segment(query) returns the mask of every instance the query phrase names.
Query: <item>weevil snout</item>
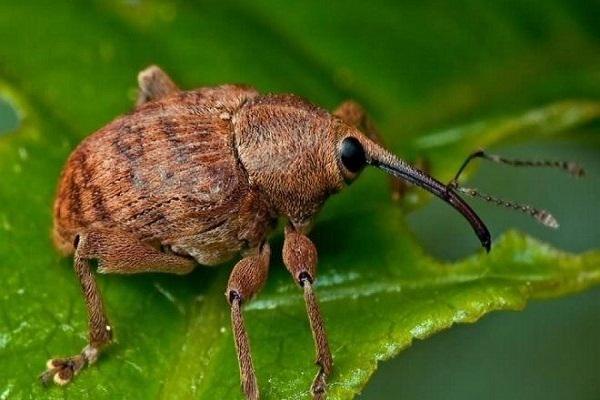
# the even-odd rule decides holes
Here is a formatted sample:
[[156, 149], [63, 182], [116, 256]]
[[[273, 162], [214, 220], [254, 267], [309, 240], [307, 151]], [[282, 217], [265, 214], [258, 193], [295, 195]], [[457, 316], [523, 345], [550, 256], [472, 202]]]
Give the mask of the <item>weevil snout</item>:
[[346, 181], [354, 179], [366, 165], [375, 166], [391, 175], [423, 188], [448, 203], [464, 216], [470, 224], [486, 251], [490, 251], [491, 243], [491, 236], [485, 224], [466, 202], [460, 197], [452, 187], [443, 184], [419, 169], [415, 168], [363, 135], [355, 132], [345, 136], [340, 140], [338, 148], [338, 156], [343, 174]]

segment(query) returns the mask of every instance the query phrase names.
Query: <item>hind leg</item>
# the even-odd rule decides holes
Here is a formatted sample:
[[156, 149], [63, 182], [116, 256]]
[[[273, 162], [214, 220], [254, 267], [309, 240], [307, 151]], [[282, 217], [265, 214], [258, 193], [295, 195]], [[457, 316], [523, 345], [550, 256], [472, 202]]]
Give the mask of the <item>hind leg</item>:
[[179, 274], [184, 274], [189, 272], [194, 268], [195, 262], [189, 259], [175, 255], [163, 253], [141, 242], [134, 237], [126, 233], [115, 231], [96, 230], [82, 233], [75, 238], [74, 268], [82, 290], [87, 309], [89, 330], [88, 343], [79, 354], [70, 357], [50, 359], [47, 363], [47, 370], [39, 376], [44, 384], [53, 381], [59, 385], [63, 385], [69, 382], [86, 366], [95, 362], [103, 348], [110, 343], [112, 336], [112, 328], [108, 320], [100, 293], [93, 273], [91, 269], [91, 260], [98, 260], [101, 272], [124, 273], [157, 272], [167, 272]]

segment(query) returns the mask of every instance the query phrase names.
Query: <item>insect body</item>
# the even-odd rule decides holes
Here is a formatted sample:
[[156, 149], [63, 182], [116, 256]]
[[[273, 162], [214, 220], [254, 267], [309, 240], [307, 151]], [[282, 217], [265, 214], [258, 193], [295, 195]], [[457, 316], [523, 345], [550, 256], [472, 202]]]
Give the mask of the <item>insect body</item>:
[[[251, 186], [234, 148], [231, 117], [244, 103], [259, 95], [252, 89], [228, 85], [188, 92], [180, 92], [140, 105], [134, 113], [117, 119], [85, 140], [72, 154], [62, 176], [55, 207], [55, 243], [66, 252], [72, 252], [75, 237], [82, 234], [81, 229], [107, 231], [117, 230], [122, 235], [131, 235], [129, 242], [155, 245], [176, 255], [195, 260], [204, 265], [214, 265], [227, 260], [244, 248], [256, 248], [267, 232], [275, 215], [258, 188]], [[100, 266], [110, 272], [134, 273], [139, 272], [127, 266], [117, 267], [107, 262]]]
[[97, 259], [99, 272], [129, 274], [149, 272], [189, 273], [196, 265], [213, 266], [239, 255], [243, 256], [232, 271], [226, 292], [229, 304], [243, 390], [248, 399], [257, 399], [259, 395], [241, 308], [262, 286], [266, 279], [270, 255], [267, 237], [279, 216], [287, 219], [283, 252], [284, 263], [303, 292], [317, 353], [318, 372], [311, 389], [315, 398], [325, 398], [326, 379], [332, 368], [332, 360], [313, 286], [316, 275], [317, 250], [306, 234], [315, 216], [328, 197], [356, 178], [365, 165], [372, 165], [390, 173], [398, 182], [402, 180], [421, 186], [447, 202], [465, 216], [486, 249], [490, 248], [490, 235], [481, 220], [457, 194], [458, 184], [444, 185], [394, 156], [377, 143], [377, 138], [360, 107], [352, 102], [344, 103], [333, 115], [293, 95], [262, 95], [250, 87], [231, 85], [182, 92], [159, 67], [150, 67], [139, 74], [140, 92], [137, 108], [130, 114], [122, 116], [84, 140], [70, 156], [61, 177], [54, 209], [54, 242], [64, 255], [74, 255], [74, 267], [82, 288], [88, 311], [89, 337], [87, 346], [76, 356], [51, 359], [41, 377], [44, 382], [67, 383], [87, 365], [95, 362], [103, 348], [111, 341], [112, 333], [89, 262]]

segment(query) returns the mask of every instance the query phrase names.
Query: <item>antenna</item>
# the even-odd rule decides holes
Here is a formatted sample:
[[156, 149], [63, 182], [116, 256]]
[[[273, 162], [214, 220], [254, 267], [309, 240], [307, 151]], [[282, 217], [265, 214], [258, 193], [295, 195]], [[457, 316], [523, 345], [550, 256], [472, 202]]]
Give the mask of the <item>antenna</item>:
[[496, 155], [486, 153], [484, 150], [478, 150], [467, 157], [453, 178], [447, 186], [471, 197], [478, 198], [490, 203], [493, 203], [499, 206], [515, 210], [529, 215], [545, 226], [555, 229], [559, 227], [558, 221], [547, 210], [535, 208], [529, 205], [507, 200], [484, 193], [475, 188], [471, 188], [460, 186], [458, 182], [461, 174], [473, 159], [480, 158], [497, 163], [520, 167], [542, 167], [557, 168], [565, 171], [575, 177], [581, 177], [585, 175], [584, 169], [578, 163], [567, 161], [541, 160], [531, 160], [509, 159]]
[[547, 211], [542, 209], [538, 209], [526, 204], [521, 204], [516, 202], [495, 197], [485, 193], [483, 193], [476, 189], [459, 186], [454, 186], [453, 188], [462, 193], [475, 198], [479, 198], [487, 202], [495, 204], [499, 206], [516, 210], [529, 215], [542, 224], [550, 228], [557, 229], [559, 225], [558, 221], [554, 218], [552, 214]]
[[575, 177], [583, 177], [585, 174], [585, 170], [577, 163], [570, 161], [546, 160], [532, 160], [510, 159], [497, 155], [489, 154], [482, 149], [471, 153], [460, 167], [453, 180], [453, 181], [457, 181], [460, 175], [472, 160], [476, 158], [480, 158], [497, 163], [513, 166], [522, 167], [540, 167], [555, 168], [563, 170]]

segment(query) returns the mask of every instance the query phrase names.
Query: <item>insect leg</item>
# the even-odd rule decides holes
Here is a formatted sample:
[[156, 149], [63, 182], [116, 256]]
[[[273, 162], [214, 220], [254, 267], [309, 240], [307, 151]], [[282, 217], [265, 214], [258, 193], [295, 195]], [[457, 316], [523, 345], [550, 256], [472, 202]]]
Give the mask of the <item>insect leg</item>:
[[179, 91], [179, 88], [163, 70], [157, 66], [153, 65], [141, 71], [138, 75], [138, 79], [139, 91], [136, 105], [140, 105], [146, 102], [158, 99], [165, 96]]
[[165, 254], [141, 242], [134, 237], [121, 231], [105, 230], [94, 230], [77, 235], [75, 241], [74, 267], [82, 289], [88, 312], [89, 338], [88, 344], [80, 354], [71, 357], [50, 359], [47, 364], [47, 369], [40, 377], [43, 383], [55, 382], [62, 385], [67, 383], [82, 369], [87, 365], [95, 362], [102, 348], [110, 342], [112, 335], [112, 329], [106, 316], [100, 293], [90, 266], [91, 260], [97, 260], [99, 266], [98, 271], [102, 273], [115, 273], [128, 274], [144, 272], [164, 272], [180, 274], [188, 273], [194, 268], [195, 264], [193, 260], [172, 254]]
[[314, 399], [326, 399], [326, 381], [332, 370], [333, 362], [325, 330], [324, 324], [313, 288], [314, 279], [316, 275], [317, 253], [315, 246], [308, 237], [295, 230], [292, 226], [288, 225], [285, 230], [285, 238], [283, 248], [283, 260], [286, 267], [303, 290], [306, 307], [316, 349], [316, 363], [319, 367], [319, 371], [314, 379], [311, 390]]
[[98, 259], [98, 273], [105, 273], [130, 274], [149, 272], [155, 272], [172, 273], [180, 275], [186, 274], [192, 271], [196, 264], [194, 260], [175, 254], [168, 254], [142, 242], [129, 233], [118, 230], [93, 230], [86, 235], [88, 246], [88, 257]]
[[259, 399], [259, 391], [251, 356], [251, 351], [248, 337], [245, 326], [241, 308], [243, 303], [247, 301], [261, 289], [266, 279], [268, 270], [270, 255], [270, 248], [268, 243], [264, 243], [257, 251], [257, 253], [246, 257], [239, 261], [235, 266], [230, 276], [227, 289], [225, 294], [231, 307], [231, 318], [235, 344], [239, 365], [242, 388], [247, 399], [251, 400], [255, 400]]
[[[349, 125], [358, 129], [377, 144], [384, 145], [384, 144], [373, 122], [364, 109], [359, 103], [351, 100], [347, 100], [340, 104], [333, 112], [333, 114]], [[404, 180], [394, 177], [390, 177], [390, 187], [393, 201], [398, 201], [404, 194], [408, 188], [407, 184]]]
[[59, 385], [63, 385], [67, 383], [87, 365], [95, 362], [102, 348], [110, 342], [112, 337], [112, 330], [107, 318], [100, 293], [91, 269], [88, 253], [87, 237], [83, 235], [78, 235], [75, 240], [74, 268], [82, 289], [88, 312], [88, 324], [89, 328], [88, 343], [79, 354], [71, 357], [50, 359], [47, 363], [47, 370], [39, 376], [45, 385], [52, 380]]

